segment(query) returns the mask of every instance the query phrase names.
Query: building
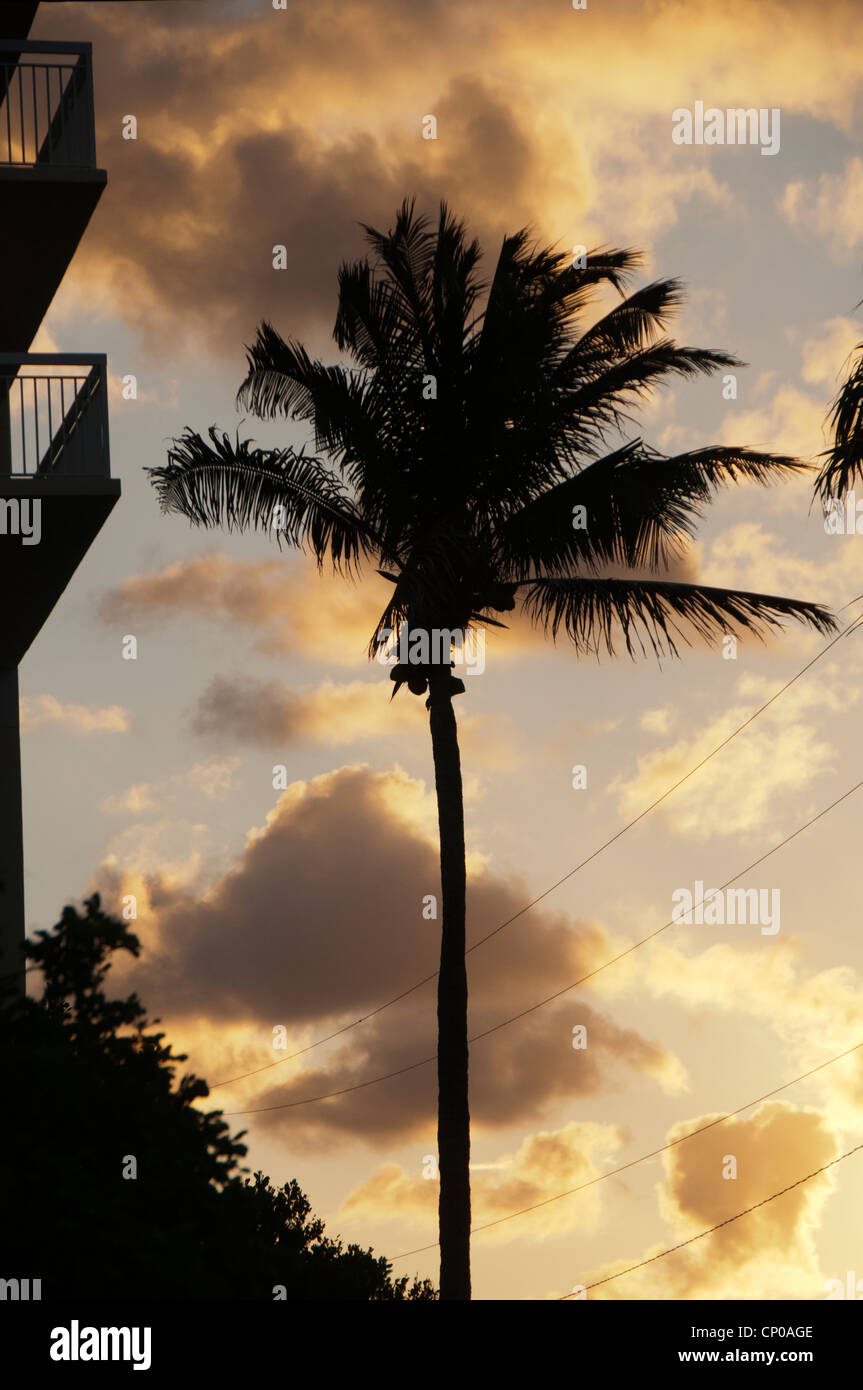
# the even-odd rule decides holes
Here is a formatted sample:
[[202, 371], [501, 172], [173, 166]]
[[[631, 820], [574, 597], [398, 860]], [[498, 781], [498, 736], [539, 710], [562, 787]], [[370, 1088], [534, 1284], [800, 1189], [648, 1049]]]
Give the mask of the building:
[[38, 4], [0, 4], [0, 262], [4, 267], [0, 307], [0, 669], [0, 972], [24, 989], [20, 944], [25, 934], [23, 850], [18, 691], [18, 667], [119, 498], [120, 482], [110, 477], [106, 359], [104, 354], [33, 354], [28, 351], [106, 185], [106, 174], [96, 164], [91, 46], [87, 43], [33, 42], [27, 39]]

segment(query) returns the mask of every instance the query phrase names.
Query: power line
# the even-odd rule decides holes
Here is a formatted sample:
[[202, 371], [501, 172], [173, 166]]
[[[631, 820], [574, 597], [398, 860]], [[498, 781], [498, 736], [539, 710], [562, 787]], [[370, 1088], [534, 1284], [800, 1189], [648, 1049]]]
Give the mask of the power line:
[[[676, 920], [673, 916], [668, 922], [575, 981], [516, 1014], [469, 1038], [471, 1044], [500, 1030], [536, 1011], [593, 978], [676, 924]], [[427, 1058], [407, 1065], [384, 1075], [329, 1093], [300, 1100], [236, 1112], [223, 1112], [226, 1117], [237, 1117], [302, 1106], [341, 1096], [398, 1076], [435, 1061], [437, 1053]], [[841, 796], [789, 835], [708, 895], [721, 892], [765, 861], [859, 790], [863, 784], [862, 778]], [[703, 906], [706, 899], [702, 898], [694, 907]]]
[[[616, 1176], [642, 1163], [654, 1158], [771, 1098], [863, 1048], [863, 1040], [854, 1046], [757, 1098], [685, 1134], [654, 1150], [565, 1191], [471, 1229], [472, 1236], [490, 1228], [534, 1211]], [[406, 1258], [438, 1248], [438, 1242], [434, 1242], [390, 1258], [392, 1262]]]
[[[820, 1168], [737, 1214], [724, 1220], [694, 1236], [614, 1274], [585, 1286], [585, 1292], [603, 1285], [635, 1271], [710, 1235], [784, 1195], [826, 1171], [863, 1148], [861, 1143]], [[563, 1296], [559, 1301], [565, 1301], [576, 1296], [573, 1292]]]
[[[525, 914], [594, 860], [648, 815], [728, 745], [817, 663], [842, 639], [863, 623], [863, 617], [854, 620], [768, 700], [708, 754], [640, 813], [565, 875], [508, 919], [467, 948], [466, 955], [477, 949]], [[437, 977], [439, 972], [435, 971], [369, 1012], [288, 1056], [210, 1086], [210, 1091], [236, 1082], [296, 1059], [366, 1022], [402, 1000]]]

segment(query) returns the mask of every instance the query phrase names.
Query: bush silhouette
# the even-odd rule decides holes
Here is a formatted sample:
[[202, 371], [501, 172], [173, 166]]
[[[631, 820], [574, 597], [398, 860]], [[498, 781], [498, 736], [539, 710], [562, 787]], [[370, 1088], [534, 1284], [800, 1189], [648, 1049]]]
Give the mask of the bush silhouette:
[[[251, 1176], [239, 1165], [247, 1148], [216, 1112], [204, 1113], [192, 1104], [209, 1093], [205, 1080], [176, 1071], [186, 1056], [173, 1054], [164, 1034], [154, 1030], [137, 995], [111, 1000], [102, 989], [115, 951], [140, 955], [140, 942], [124, 923], [105, 914], [96, 894], [85, 902], [83, 914], [68, 905], [52, 932], [40, 931], [26, 946], [28, 959], [43, 972], [44, 990], [41, 999], [9, 999], [0, 1011], [0, 1088], [8, 1124], [0, 1158], [0, 1277], [42, 1279], [42, 1299], [76, 1296], [97, 1298], [433, 1300], [430, 1283], [391, 1278], [388, 1261], [362, 1248], [329, 1239], [295, 1180], [276, 1190], [260, 1171]], [[129, 1155], [136, 1159], [137, 1177], [123, 1177]]]

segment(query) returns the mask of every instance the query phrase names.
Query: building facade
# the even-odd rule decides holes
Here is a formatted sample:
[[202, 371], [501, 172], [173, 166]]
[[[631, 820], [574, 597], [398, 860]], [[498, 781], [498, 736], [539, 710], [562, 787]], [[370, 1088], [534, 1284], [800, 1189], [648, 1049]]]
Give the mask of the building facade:
[[29, 40], [37, 4], [0, 4], [0, 258], [3, 269], [0, 296], [0, 653], [0, 974], [18, 991], [25, 987], [21, 946], [25, 933], [24, 868], [18, 684], [18, 667], [120, 496], [120, 482], [110, 476], [106, 355], [102, 354], [33, 354], [29, 349], [107, 182], [96, 162], [91, 45]]

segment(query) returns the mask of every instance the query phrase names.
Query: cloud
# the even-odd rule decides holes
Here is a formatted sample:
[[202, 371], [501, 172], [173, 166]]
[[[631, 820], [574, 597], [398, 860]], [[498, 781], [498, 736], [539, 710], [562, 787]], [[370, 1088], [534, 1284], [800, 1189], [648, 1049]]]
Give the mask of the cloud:
[[[731, 412], [724, 417], [719, 433], [720, 443], [732, 445], [745, 440], [748, 447], [808, 459], [815, 459], [824, 449], [828, 443], [824, 430], [826, 403], [822, 397], [814, 397], [791, 383], [783, 383], [777, 389], [768, 404]], [[790, 503], [793, 489], [797, 489], [793, 498], [795, 506], [799, 506], [797, 493], [811, 492], [814, 476], [803, 475], [800, 479], [790, 479], [783, 484], [783, 492]]]
[[835, 258], [841, 261], [846, 260], [863, 245], [863, 159], [856, 155], [850, 158], [840, 173], [823, 172], [816, 180], [795, 180], [787, 184], [779, 204], [780, 211], [792, 227], [811, 236], [817, 236]]
[[[728, 585], [755, 592], [781, 594], [833, 606], [842, 622], [841, 610], [859, 591], [859, 561], [854, 533], [829, 535], [824, 531], [825, 517], [822, 507], [813, 504], [809, 516], [797, 518], [798, 527], [805, 526], [810, 533], [815, 548], [811, 559], [791, 549], [786, 538], [777, 531], [767, 531], [761, 522], [750, 520], [738, 522], [721, 531], [712, 541], [699, 547], [701, 582], [710, 585]], [[811, 652], [824, 641], [796, 624], [789, 624], [775, 639], [786, 653]], [[746, 645], [750, 656], [771, 643], [768, 636], [764, 645], [751, 637]]]
[[[190, 725], [195, 734], [224, 743], [251, 744], [276, 752], [303, 740], [335, 748], [368, 739], [428, 739], [428, 722], [424, 700], [411, 697], [404, 687], [394, 700], [386, 668], [376, 664], [377, 681], [326, 682], [314, 690], [294, 691], [283, 681], [241, 677], [214, 677], [199, 697], [191, 711]], [[523, 765], [513, 722], [503, 715], [467, 715], [459, 717], [459, 735], [462, 748], [472, 761], [499, 771], [514, 771]]]
[[[609, 1167], [623, 1140], [617, 1127], [574, 1121], [558, 1129], [529, 1134], [514, 1153], [502, 1154], [494, 1164], [471, 1165], [471, 1209], [474, 1228], [542, 1203], [564, 1191], [590, 1182]], [[415, 1172], [408, 1172], [400, 1164], [386, 1163], [345, 1197], [339, 1216], [361, 1216], [377, 1223], [388, 1220], [406, 1220], [436, 1230], [439, 1189], [435, 1167], [426, 1163], [424, 1155]], [[560, 1203], [552, 1202], [513, 1221], [504, 1221], [472, 1239], [476, 1243], [500, 1243], [523, 1238], [546, 1239], [577, 1229], [582, 1233], [595, 1229], [602, 1213], [602, 1189], [598, 1184]]]
[[[274, 1061], [273, 1028], [284, 1025], [289, 1055], [435, 971], [439, 939], [438, 923], [423, 918], [424, 897], [440, 893], [434, 804], [422, 785], [400, 772], [381, 773], [350, 767], [292, 786], [280, 796], [263, 827], [250, 833], [243, 855], [205, 888], [183, 877], [178, 866], [173, 887], [161, 881], [157, 841], [134, 860], [148, 895], [139, 913], [146, 950], [141, 964], [128, 966], [134, 987], [182, 1041], [183, 1020], [207, 1020], [213, 1032], [243, 1023], [259, 1038], [259, 1067]], [[682, 1070], [671, 1054], [609, 1018], [574, 994], [512, 1026], [518, 1031], [499, 1030], [475, 1045], [472, 1058], [472, 1112], [478, 1131], [542, 1120], [549, 1106], [605, 1092], [629, 1070], [672, 1090], [681, 1084]], [[218, 1098], [227, 1110], [278, 1105], [350, 1086], [409, 1066], [435, 1052], [434, 990], [430, 983], [330, 1046], [233, 1088]], [[544, 912], [496, 937], [495, 948], [471, 956], [471, 1030], [478, 1033], [583, 973], [611, 952], [601, 928]], [[255, 1125], [317, 1150], [347, 1138], [384, 1146], [408, 1137], [428, 1144], [434, 1121], [435, 1069], [426, 1066], [321, 1105], [271, 1111], [258, 1117]], [[469, 870], [470, 936], [474, 941], [522, 908], [529, 892], [516, 880], [499, 878], [474, 862]], [[124, 859], [115, 846], [109, 875], [96, 878], [112, 901], [123, 888]], [[587, 1028], [587, 1047], [576, 1051], [571, 1044], [575, 1024]]]
[[202, 763], [196, 764], [178, 779], [198, 791], [207, 799], [213, 801], [224, 801], [235, 786], [234, 775], [241, 762], [239, 758], [232, 756], [220, 758], [214, 758]]
[[202, 873], [210, 834], [208, 825], [177, 817], [162, 817], [156, 821], [131, 823], [108, 840], [99, 872], [91, 881], [89, 891], [97, 890], [119, 910], [120, 899], [127, 894], [134, 894], [141, 910], [147, 904], [153, 909], [176, 893], [197, 885]]
[[109, 813], [126, 813], [139, 814], [160, 809], [176, 803], [180, 792], [196, 791], [208, 801], [223, 801], [235, 787], [235, 774], [241, 762], [237, 756], [215, 758], [196, 764], [185, 771], [159, 783], [142, 783], [134, 785], [122, 793], [106, 797], [101, 804], [101, 809]]
[[294, 693], [284, 682], [243, 677], [214, 677], [196, 703], [191, 720], [194, 733], [221, 740], [230, 739], [269, 748], [307, 738], [329, 746], [347, 744], [359, 738], [389, 736], [394, 731], [427, 731], [422, 703], [403, 696], [391, 702], [392, 687], [386, 679], [386, 669], [378, 666], [381, 678], [375, 683], [356, 681], [342, 684], [326, 681], [315, 691]]
[[[837, 715], [859, 696], [853, 685], [839, 686], [840, 668], [834, 665], [825, 669], [821, 680], [810, 677], [807, 684], [795, 686], [700, 771], [698, 778], [680, 788], [659, 810], [669, 831], [704, 843], [719, 836], [744, 835], [760, 842], [774, 838], [790, 792], [803, 790], [837, 761], [838, 749], [819, 732], [824, 720], [811, 717], [821, 710]], [[621, 813], [628, 817], [638, 813], [721, 743], [776, 690], [774, 683], [750, 671], [738, 680], [740, 703], [707, 721], [694, 737], [683, 735], [672, 744], [640, 757], [635, 776], [612, 783]]]
[[[736, 1117], [663, 1154], [665, 1177], [658, 1191], [660, 1210], [669, 1227], [668, 1239], [589, 1272], [582, 1282], [588, 1285], [621, 1271], [744, 1211], [833, 1160], [839, 1151], [835, 1133], [820, 1114], [774, 1100], [747, 1116]], [[839, 1181], [835, 1170], [811, 1180], [686, 1248], [588, 1293], [588, 1299], [680, 1299], [815, 1298], [824, 1296], [824, 1274], [819, 1270], [814, 1241], [828, 1199]], [[666, 1139], [670, 1143], [718, 1117], [707, 1113], [672, 1127]], [[736, 1160], [736, 1177], [723, 1177], [732, 1170], [729, 1158]]]
[[744, 520], [729, 526], [701, 548], [701, 575], [704, 583], [715, 585], [722, 583], [750, 591], [766, 593], [785, 593], [794, 597], [824, 600], [824, 568], [791, 551], [783, 537], [776, 532], [767, 531], [762, 523], [754, 520]]
[[285, 557], [254, 561], [239, 561], [222, 552], [211, 552], [191, 559], [175, 561], [148, 573], [129, 576], [104, 596], [99, 609], [102, 621], [127, 628], [136, 623], [150, 625], [187, 620], [191, 615], [221, 624], [228, 621], [258, 635], [257, 650], [272, 656], [295, 652], [329, 664], [355, 665], [366, 660], [368, 643], [389, 596], [390, 585], [375, 574], [366, 575], [359, 586], [335, 576], [319, 574], [313, 563], [291, 562]]
[[[719, 436], [722, 443], [735, 444], [744, 438], [749, 446], [814, 461], [820, 467], [820, 456], [830, 443], [827, 421], [829, 401], [841, 383], [843, 367], [847, 369], [849, 356], [862, 337], [860, 325], [847, 317], [835, 317], [824, 322], [820, 331], [800, 341], [800, 377], [807, 386], [818, 388], [816, 395], [789, 381], [776, 383], [776, 374], [771, 371], [761, 373], [753, 392], [754, 397], [762, 396], [762, 402], [747, 409], [734, 408], [725, 414]], [[799, 513], [811, 497], [814, 474], [808, 471], [786, 481], [777, 495], [785, 509]], [[788, 330], [789, 338], [797, 338], [797, 331]], [[766, 397], [771, 386], [774, 393]]]
[[827, 388], [831, 395], [839, 386], [848, 367], [849, 356], [857, 349], [863, 336], [863, 329], [857, 321], [844, 317], [837, 317], [826, 321], [822, 335], [805, 340], [802, 348], [803, 362], [802, 373], [804, 380]]
[[[702, 950], [696, 929], [676, 928], [685, 935], [653, 943], [650, 951], [633, 955], [622, 967], [603, 976], [603, 998], [648, 998], [684, 1009], [694, 1019], [712, 1018], [719, 1035], [717, 1045], [727, 1056], [748, 1059], [755, 1042], [742, 1043], [742, 1037], [753, 1038], [756, 1025], [770, 1041], [771, 1053], [778, 1042], [783, 1060], [776, 1063], [775, 1081], [788, 1080], [834, 1058], [842, 1058], [820, 1070], [806, 1082], [820, 1096], [823, 1113], [837, 1130], [859, 1134], [863, 1101], [863, 1049], [855, 1050], [863, 1037], [863, 989], [858, 972], [850, 966], [833, 966], [813, 971], [808, 947], [809, 925], [804, 921], [794, 936], [784, 930], [765, 951], [760, 940], [715, 941]], [[833, 905], [825, 901], [827, 914]]]
[[73, 704], [64, 704], [52, 694], [22, 697], [20, 704], [20, 725], [22, 733], [30, 733], [45, 727], [57, 727], [79, 734], [99, 732], [126, 733], [132, 728], [132, 715], [121, 706], [96, 707]]
[[[323, 665], [361, 667], [385, 674], [385, 667], [369, 663], [367, 646], [390, 594], [390, 584], [374, 572], [364, 573], [356, 585], [329, 573], [321, 574], [311, 562], [286, 560], [239, 561], [219, 551], [190, 559], [174, 561], [157, 570], [129, 576], [103, 596], [98, 613], [103, 621], [127, 631], [188, 620], [191, 616], [221, 625], [228, 621], [255, 635], [254, 650], [269, 656], [300, 655]], [[506, 630], [486, 629], [486, 669], [528, 654], [554, 653], [553, 641], [519, 609], [507, 616]], [[308, 715], [308, 706], [291, 702], [278, 685], [257, 688], [264, 710], [261, 739], [277, 738]], [[241, 699], [242, 685], [220, 683], [207, 692], [200, 710], [201, 732], [220, 730]], [[681, 582], [696, 582], [699, 564], [693, 550], [672, 558], [670, 565], [656, 572], [608, 566], [599, 572], [611, 576], [664, 577]], [[557, 650], [567, 651], [567, 638], [560, 637]], [[467, 677], [468, 688], [478, 676]]]
[[[209, 7], [207, 27], [176, 21], [169, 36], [158, 8], [152, 12], [153, 42], [142, 51], [123, 29], [93, 12], [92, 27], [101, 69], [98, 146], [110, 175], [109, 196], [72, 272], [71, 292], [135, 322], [150, 353], [159, 351], [169, 323], [176, 347], [207, 347], [238, 361], [263, 313], [301, 335], [318, 334], [335, 319], [338, 265], [366, 253], [359, 220], [386, 228], [406, 194], [434, 213], [442, 195], [462, 206], [469, 198], [477, 229], [499, 242], [505, 206], [508, 221], [526, 222], [547, 186], [565, 188], [556, 151], [539, 142], [530, 120], [513, 108], [507, 83], [470, 72], [455, 73], [428, 52], [436, 22], [434, 10], [399, 16], [398, 25], [422, 45], [435, 74], [421, 88], [404, 91], [387, 64], [389, 45], [380, 42], [354, 103], [347, 96], [357, 77], [339, 73], [338, 48], [355, 62], [359, 17], [355, 11], [332, 10], [324, 49], [308, 7], [293, 6], [289, 37], [280, 16], [218, 15]], [[135, 105], [139, 139], [122, 140], [122, 114]], [[422, 120], [431, 111], [439, 122], [438, 141], [422, 139]], [[289, 251], [285, 270], [274, 270], [273, 251], [281, 244]], [[381, 35], [384, 5], [369, 21]], [[580, 162], [573, 148], [567, 190]]]
[[137, 814], [158, 809], [158, 801], [154, 798], [152, 785], [147, 783], [140, 783], [128, 788], [125, 792], [107, 797], [101, 802], [101, 810], [110, 813], [126, 813]]
[[639, 723], [641, 728], [648, 733], [659, 735], [667, 735], [676, 717], [674, 711], [664, 707], [646, 711], [640, 716]]
[[[787, 6], [732, 4], [604, 5], [588, 18], [552, 0], [537, 0], [527, 29], [521, 3], [500, 0], [491, 31], [483, 8], [377, 0], [348, 6], [315, 0], [295, 0], [289, 13], [212, 4], [167, 12], [157, 4], [137, 7], [134, 19], [97, 3], [37, 20], [37, 31], [75, 38], [84, 24], [93, 41], [99, 89], [97, 147], [109, 174], [108, 190], [62, 290], [62, 303], [77, 301], [123, 316], [156, 355], [169, 335], [174, 351], [195, 346], [242, 362], [242, 349], [264, 312], [288, 333], [321, 337], [334, 319], [337, 265], [364, 251], [358, 219], [386, 228], [403, 197], [412, 193], [432, 212], [442, 195], [464, 210], [491, 254], [505, 232], [530, 222], [562, 244], [625, 238], [645, 243], [675, 224], [690, 199], [706, 201], [713, 216], [744, 217], [745, 205], [716, 174], [741, 152], [679, 150], [670, 140], [671, 111], [696, 97], [731, 106], [751, 92], [753, 102], [849, 128], [860, 78], [855, 56], [863, 36], [859, 6], [836, 2], [826, 13], [795, 4], [793, 24], [786, 22]], [[853, 196], [840, 202], [840, 240], [856, 235]], [[122, 139], [122, 117], [132, 110], [139, 122], [137, 140]], [[422, 139], [422, 120], [429, 113], [438, 117], [437, 140]], [[288, 247], [287, 270], [272, 270], [272, 246]], [[825, 185], [817, 206], [829, 206], [833, 187]], [[793, 212], [805, 203], [802, 195], [787, 194]]]

